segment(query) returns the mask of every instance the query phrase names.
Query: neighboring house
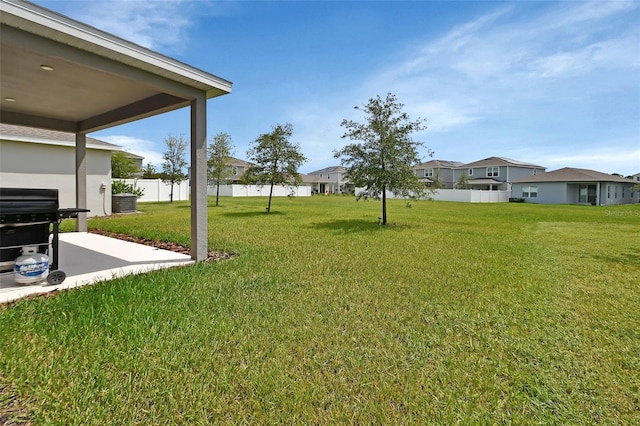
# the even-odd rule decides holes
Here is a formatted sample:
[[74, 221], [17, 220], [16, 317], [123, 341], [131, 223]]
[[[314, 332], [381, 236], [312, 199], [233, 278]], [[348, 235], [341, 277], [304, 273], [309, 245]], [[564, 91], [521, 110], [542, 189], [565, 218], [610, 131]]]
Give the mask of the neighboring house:
[[246, 171], [252, 164], [248, 162], [234, 157], [229, 157], [229, 161], [227, 161], [227, 165], [231, 170], [231, 175], [229, 179], [229, 183], [238, 183], [241, 181], [242, 177]]
[[640, 184], [640, 173], [639, 173], [632, 175], [631, 178], [635, 183]]
[[346, 170], [343, 166], [333, 166], [314, 171], [302, 176], [304, 184], [312, 186], [312, 193], [331, 194], [349, 193], [353, 192], [344, 177]]
[[[1, 123], [0, 128], [0, 186], [5, 187], [59, 189], [59, 208], [76, 208], [76, 198], [75, 134], [12, 125]], [[104, 216], [111, 214], [111, 151], [120, 151], [121, 147], [90, 137], [86, 137], [87, 199], [88, 216]]]
[[[226, 164], [231, 170], [231, 176], [226, 183], [220, 185], [219, 190], [210, 180], [207, 192], [209, 196], [214, 196], [217, 194], [220, 196], [241, 197], [254, 196], [268, 196], [270, 191], [269, 185], [249, 185], [242, 183], [242, 177], [253, 163], [232, 157]], [[273, 189], [273, 196], [279, 197], [282, 196], [311, 196], [311, 184], [304, 179], [306, 175], [301, 175], [303, 178], [303, 184], [296, 188], [292, 188], [288, 186], [276, 185]]]
[[232, 168], [232, 176], [230, 179], [232, 183], [239, 183], [246, 170], [252, 165], [249, 162], [239, 159], [230, 156], [230, 160], [227, 165]]
[[440, 160], [432, 160], [421, 164], [414, 167], [417, 177], [422, 181], [426, 183], [430, 186], [435, 182], [439, 183], [438, 187], [444, 189], [454, 189], [456, 181], [454, 178], [454, 169], [463, 165], [463, 162]]
[[501, 157], [490, 157], [485, 159], [466, 164], [463, 164], [453, 169], [454, 182], [459, 182], [462, 176], [465, 176], [469, 187], [473, 189], [486, 190], [511, 190], [511, 183], [526, 177], [535, 176], [544, 173], [547, 168], [542, 166]]
[[633, 192], [634, 180], [620, 176], [608, 174], [592, 170], [566, 167], [557, 170], [532, 176], [513, 182], [512, 191], [512, 197], [522, 198], [527, 202], [546, 204], [580, 204], [603, 205], [614, 205], [635, 203], [639, 202], [639, 191]]
[[127, 157], [131, 159], [133, 163], [137, 168], [137, 169], [141, 171], [142, 169], [144, 157], [128, 152], [124, 152]]

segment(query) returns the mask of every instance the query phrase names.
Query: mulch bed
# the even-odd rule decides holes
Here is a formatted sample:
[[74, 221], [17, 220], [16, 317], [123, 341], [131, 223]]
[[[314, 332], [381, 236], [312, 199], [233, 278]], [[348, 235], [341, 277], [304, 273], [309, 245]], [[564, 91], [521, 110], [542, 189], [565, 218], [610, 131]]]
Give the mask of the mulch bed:
[[[125, 234], [105, 231], [96, 229], [93, 229], [88, 232], [122, 240], [136, 243], [149, 246], [156, 248], [175, 252], [183, 254], [190, 255], [190, 248], [176, 243], [163, 241], [157, 241]], [[212, 251], [208, 253], [207, 262], [231, 259], [234, 255], [234, 253]]]

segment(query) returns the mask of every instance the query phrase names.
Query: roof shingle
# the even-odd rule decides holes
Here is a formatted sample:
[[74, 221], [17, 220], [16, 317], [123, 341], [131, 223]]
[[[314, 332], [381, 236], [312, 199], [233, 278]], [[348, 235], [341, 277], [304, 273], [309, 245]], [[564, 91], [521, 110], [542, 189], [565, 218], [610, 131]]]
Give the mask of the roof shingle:
[[560, 169], [521, 179], [514, 182], [514, 183], [555, 182], [615, 182], [634, 183], [631, 179], [587, 169], [582, 169], [576, 168], [566, 167]]
[[[51, 141], [68, 142], [75, 144], [75, 134], [65, 132], [43, 129], [32, 127], [27, 127], [8, 124], [4, 123], [0, 123], [0, 136], [4, 139], [9, 139], [14, 138], [18, 140], [31, 140], [46, 143]], [[111, 148], [115, 151], [121, 150], [120, 146], [97, 139], [88, 136], [86, 139], [87, 144], [92, 144], [107, 149]]]

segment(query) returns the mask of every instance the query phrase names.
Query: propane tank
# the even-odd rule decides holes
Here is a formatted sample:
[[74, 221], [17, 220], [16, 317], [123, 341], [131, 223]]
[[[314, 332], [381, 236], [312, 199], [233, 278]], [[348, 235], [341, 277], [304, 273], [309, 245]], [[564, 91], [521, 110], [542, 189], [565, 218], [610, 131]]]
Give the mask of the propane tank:
[[39, 282], [45, 280], [49, 272], [49, 258], [46, 254], [38, 253], [36, 246], [24, 246], [22, 249], [22, 255], [17, 258], [14, 265], [15, 281], [22, 284], [30, 284]]

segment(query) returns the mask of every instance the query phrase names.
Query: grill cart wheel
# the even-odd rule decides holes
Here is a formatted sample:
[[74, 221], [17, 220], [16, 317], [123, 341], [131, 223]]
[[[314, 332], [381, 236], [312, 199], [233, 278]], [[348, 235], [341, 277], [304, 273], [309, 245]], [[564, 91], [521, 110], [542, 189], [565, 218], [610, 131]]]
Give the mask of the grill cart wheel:
[[60, 270], [56, 270], [51, 272], [50, 272], [47, 277], [47, 283], [51, 285], [56, 285], [61, 284], [66, 278], [66, 273]]

